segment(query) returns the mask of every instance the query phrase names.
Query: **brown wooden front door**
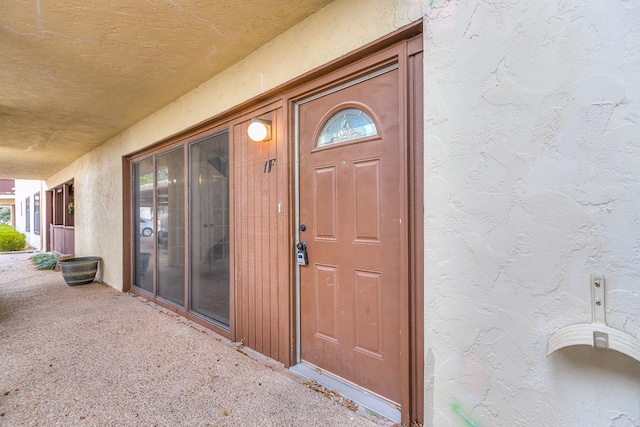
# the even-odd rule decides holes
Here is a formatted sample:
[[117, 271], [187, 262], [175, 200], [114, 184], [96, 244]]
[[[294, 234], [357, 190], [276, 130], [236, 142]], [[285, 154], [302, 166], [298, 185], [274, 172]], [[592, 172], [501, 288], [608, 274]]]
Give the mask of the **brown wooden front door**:
[[405, 155], [401, 149], [399, 71], [393, 66], [338, 90], [330, 91], [299, 105], [299, 205], [300, 239], [307, 244], [308, 264], [300, 267], [300, 360], [336, 375], [397, 403], [401, 402], [401, 316], [407, 316], [401, 305], [402, 288], [405, 284], [402, 247], [406, 224], [403, 203], [406, 187], [403, 179]]

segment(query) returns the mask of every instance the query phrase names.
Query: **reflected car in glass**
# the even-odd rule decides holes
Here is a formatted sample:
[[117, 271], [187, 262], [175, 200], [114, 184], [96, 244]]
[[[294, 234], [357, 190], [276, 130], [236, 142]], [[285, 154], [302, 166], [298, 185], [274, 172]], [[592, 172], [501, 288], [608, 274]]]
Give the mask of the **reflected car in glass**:
[[140, 235], [146, 237], [150, 237], [153, 233], [153, 221], [146, 219], [140, 218]]

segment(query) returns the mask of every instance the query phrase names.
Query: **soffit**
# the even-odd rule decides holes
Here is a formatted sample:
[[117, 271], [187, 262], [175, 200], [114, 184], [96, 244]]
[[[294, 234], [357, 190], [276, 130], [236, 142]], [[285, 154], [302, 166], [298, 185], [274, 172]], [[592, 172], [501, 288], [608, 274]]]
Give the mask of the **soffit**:
[[0, 155], [0, 178], [31, 179], [46, 179], [78, 158], [135, 123], [166, 105], [241, 59], [294, 24], [327, 4], [330, 0], [189, 0], [148, 1], [144, 0], [64, 0], [53, 2], [3, 0], [0, 4]]

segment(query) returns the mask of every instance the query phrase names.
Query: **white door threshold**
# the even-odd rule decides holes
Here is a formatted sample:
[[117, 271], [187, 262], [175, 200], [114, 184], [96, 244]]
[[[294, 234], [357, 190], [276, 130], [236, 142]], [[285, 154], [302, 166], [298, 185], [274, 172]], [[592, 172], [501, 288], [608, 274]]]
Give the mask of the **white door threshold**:
[[368, 412], [372, 412], [390, 420], [395, 423], [401, 422], [401, 413], [398, 405], [352, 384], [339, 377], [333, 375], [305, 362], [302, 362], [288, 369], [294, 373], [309, 380], [315, 381], [320, 385], [330, 390], [337, 392], [342, 396], [354, 402]]

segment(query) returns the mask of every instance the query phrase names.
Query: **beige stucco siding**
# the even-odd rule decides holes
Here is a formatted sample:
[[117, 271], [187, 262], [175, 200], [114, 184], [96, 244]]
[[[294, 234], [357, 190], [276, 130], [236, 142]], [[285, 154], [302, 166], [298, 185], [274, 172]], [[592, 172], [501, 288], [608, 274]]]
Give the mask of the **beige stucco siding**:
[[426, 377], [432, 385], [427, 397], [428, 415], [435, 426], [581, 426], [640, 426], [640, 363], [620, 353], [583, 346], [562, 349], [546, 357], [548, 335], [562, 327], [591, 320], [590, 274], [605, 274], [607, 322], [640, 339], [640, 134], [638, 122], [640, 117], [640, 8], [636, 2], [545, 2], [543, 1], [438, 2], [425, 21], [425, 211]]

